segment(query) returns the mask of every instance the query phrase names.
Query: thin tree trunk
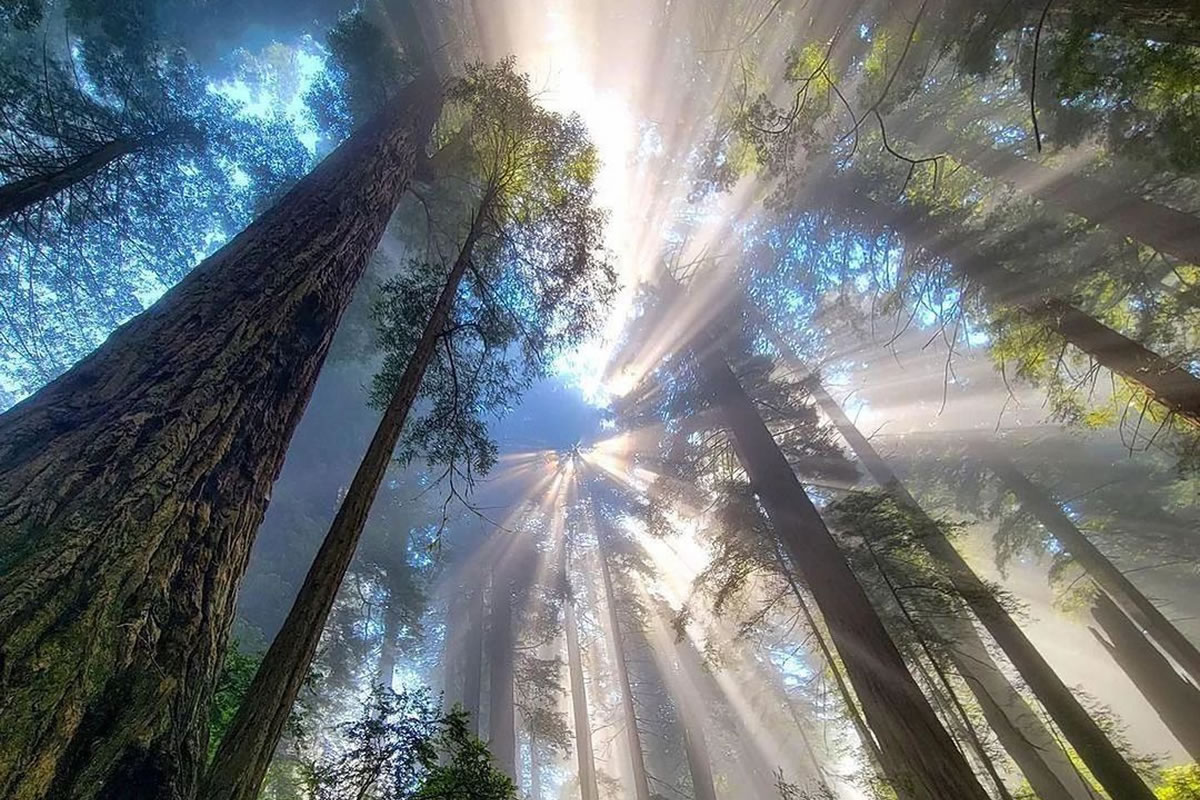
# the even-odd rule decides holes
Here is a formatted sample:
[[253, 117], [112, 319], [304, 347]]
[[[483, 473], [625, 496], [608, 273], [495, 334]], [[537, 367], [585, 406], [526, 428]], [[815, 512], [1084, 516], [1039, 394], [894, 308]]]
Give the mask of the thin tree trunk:
[[900, 796], [933, 800], [985, 800], [986, 794], [917, 685], [867, 597], [760, 416], [713, 341], [696, 348], [707, 389], [719, 405], [736, 442], [737, 454], [764, 506], [777, 536], [782, 540], [794, 565], [801, 571], [825, 619], [870, 726]]
[[564, 604], [564, 624], [567, 648], [578, 772], [581, 791], [581, 800], [600, 800], [597, 781], [587, 696], [573, 599], [568, 599]]
[[1200, 690], [1180, 676], [1169, 662], [1146, 638], [1138, 628], [1102, 589], [1097, 591], [1092, 610], [1093, 616], [1105, 633], [1107, 640], [1093, 629], [1089, 629], [1114, 659], [1158, 714], [1162, 721], [1193, 759], [1200, 762]]
[[122, 138], [110, 141], [79, 157], [54, 172], [27, 177], [0, 186], [0, 221], [19, 214], [93, 177], [113, 163], [146, 147], [151, 139]]
[[483, 629], [483, 595], [481, 590], [475, 588], [468, 601], [468, 628], [464, 639], [463, 682], [463, 699], [464, 709], [469, 713], [471, 730], [478, 736], [482, 734], [479, 721], [482, 707]]
[[400, 601], [394, 598], [390, 598], [383, 611], [383, 629], [381, 634], [380, 653], [377, 671], [377, 684], [388, 689], [392, 688], [393, 680], [396, 664], [396, 656], [397, 642], [400, 632], [402, 617], [399, 605]]
[[504, 573], [493, 573], [488, 632], [489, 696], [489, 744], [497, 766], [515, 781], [519, 780], [516, 765], [514, 674], [513, 589], [511, 581]]
[[[600, 564], [610, 633], [612, 637], [615, 668], [620, 689], [627, 745], [631, 760], [631, 776], [634, 783], [635, 800], [650, 800], [649, 784], [628, 668], [624, 643], [617, 608], [617, 602], [606, 551], [606, 532], [598, 529], [597, 534], [600, 545], [598, 556]], [[604, 523], [598, 523], [599, 528]]]
[[328, 532], [285, 621], [263, 659], [247, 694], [256, 701], [241, 705], [211, 762], [201, 796], [207, 800], [254, 800], [300, 688], [306, 678], [329, 613], [354, 554], [371, 507], [435, 349], [447, 325], [458, 289], [480, 232], [486, 204], [481, 204], [427, 323]]
[[1110, 328], [1065, 300], [1051, 297], [1031, 300], [1023, 289], [1027, 277], [1013, 272], [976, 253], [964, 237], [942, 237], [912, 209], [885, 205], [856, 192], [841, 192], [839, 197], [831, 196], [833, 203], [841, 202], [879, 222], [893, 225], [914, 243], [937, 253], [969, 280], [978, 284], [993, 301], [1012, 304], [1106, 368], [1142, 389], [1155, 402], [1194, 425], [1200, 425], [1200, 379], [1141, 344]]
[[356, 133], [271, 209], [78, 365], [0, 418], [0, 698], [5, 733], [0, 739], [0, 797], [123, 798], [136, 785], [148, 796], [191, 796], [207, 753], [208, 706], [232, 621], [237, 586], [292, 433], [309, 396], [341, 314], [407, 182], [441, 106], [436, 87], [422, 80]]
[[986, 463], [1018, 500], [1023, 508], [1029, 511], [1097, 583], [1181, 666], [1194, 682], [1200, 685], [1200, 652], [1124, 574], [1083, 534], [1052, 497], [1036, 486], [1008, 459], [992, 450], [985, 454]]
[[[986, 584], [978, 577], [938, 526], [924, 511], [838, 404], [815, 378], [808, 380], [808, 387], [819, 407], [830, 419], [868, 473], [910, 516], [920, 533], [923, 546], [943, 566], [955, 589], [991, 634], [1097, 778], [1115, 796], [1153, 800], [1150, 791], [1092, 718], [1032, 644]], [[1040, 764], [1029, 760], [1027, 751], [1022, 772], [1028, 767], [1027, 778], [1043, 772]], [[777, 340], [774, 345], [795, 368], [801, 366], [789, 349]], [[1019, 716], [1030, 729], [1035, 726], [1036, 717], [1028, 707]], [[1038, 732], [1037, 741], [1053, 741], [1049, 732]], [[1078, 786], [1066, 781], [1074, 796], [1079, 796]], [[1053, 783], [1044, 787], [1049, 796], [1062, 796], [1053, 792]], [[980, 697], [981, 705], [986, 706], [999, 700], [993, 696], [990, 701]], [[1055, 769], [1061, 783], [1068, 777]], [[970, 681], [973, 691], [977, 683]], [[1010, 751], [1015, 760], [1018, 753]]]

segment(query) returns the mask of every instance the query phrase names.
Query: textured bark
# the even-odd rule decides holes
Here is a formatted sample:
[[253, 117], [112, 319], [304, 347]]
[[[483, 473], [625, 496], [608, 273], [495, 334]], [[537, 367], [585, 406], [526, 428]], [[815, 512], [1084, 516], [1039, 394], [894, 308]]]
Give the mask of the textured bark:
[[60, 169], [47, 174], [31, 176], [0, 186], [0, 220], [22, 213], [33, 206], [45, 201], [93, 177], [114, 162], [148, 146], [152, 140], [148, 139], [115, 139], [77, 158]]
[[1177, 673], [1171, 664], [1146, 638], [1138, 628], [1103, 591], [1098, 590], [1091, 612], [1107, 636], [1107, 640], [1092, 628], [1092, 633], [1121, 667], [1154, 709], [1172, 734], [1196, 761], [1200, 761], [1200, 690]]
[[475, 218], [427, 322], [345, 496], [284, 623], [267, 652], [247, 693], [256, 702], [240, 706], [210, 765], [201, 796], [207, 800], [254, 800], [298, 693], [306, 679], [325, 624], [365, 526], [366, 520], [426, 371], [446, 326], [481, 226], [482, 208]]
[[[937, 525], [924, 511], [841, 408], [816, 380], [810, 380], [808, 385], [818, 405], [829, 417], [869, 474], [910, 516], [921, 532], [923, 547], [943, 566], [955, 589], [993, 637], [1100, 782], [1115, 796], [1151, 799], [1150, 791], [1091, 717], [1028, 639], [985, 583], [978, 577]], [[1028, 708], [1019, 715], [1027, 726], [1033, 726], [1036, 716]], [[1026, 761], [1031, 773], [1041, 773], [1039, 763]], [[1038, 733], [1037, 741], [1045, 742], [1052, 739], [1048, 732]], [[1068, 781], [1064, 786], [1078, 795], [1078, 787]], [[1061, 783], [1068, 777], [1057, 769]], [[969, 634], [966, 626], [958, 632]], [[970, 681], [973, 692], [978, 683]], [[980, 697], [981, 705], [989, 702]]]
[[481, 590], [475, 589], [468, 600], [468, 627], [464, 638], [463, 679], [463, 707], [470, 715], [470, 727], [477, 736], [482, 734], [479, 721], [481, 709], [483, 650], [483, 595]]
[[968, 237], [957, 235], [952, 237], [942, 236], [913, 209], [885, 205], [855, 192], [830, 193], [831, 204], [841, 203], [882, 223], [893, 225], [912, 243], [926, 248], [942, 257], [962, 275], [981, 287], [989, 300], [1015, 306], [1111, 371], [1140, 388], [1167, 410], [1195, 425], [1200, 425], [1200, 379], [1155, 352], [1105, 325], [1065, 300], [1051, 297], [1030, 300], [1026, 277], [1002, 267], [974, 250]]
[[599, 800], [589, 709], [573, 600], [568, 600], [564, 605], [564, 625], [567, 648], [578, 773], [582, 800]]
[[918, 687], [866, 595], [751, 401], [730, 369], [715, 341], [696, 346], [707, 390], [716, 401], [735, 440], [736, 451], [790, 559], [803, 576], [827, 624], [883, 757], [885, 767], [899, 796], [924, 800], [984, 800], [987, 796]]
[[623, 637], [617, 609], [617, 602], [605, 546], [606, 534], [602, 529], [597, 531], [600, 548], [598, 555], [607, 611], [609, 632], [613, 642], [613, 659], [621, 694], [622, 709], [627, 745], [631, 760], [631, 777], [634, 783], [635, 800], [650, 800], [648, 777], [638, 724]]
[[518, 776], [516, 765], [514, 671], [513, 590], [511, 579], [500, 573], [493, 573], [488, 630], [489, 697], [489, 745], [497, 766], [516, 782]]
[[193, 792], [207, 747], [208, 705], [233, 615], [238, 582], [289, 441], [328, 349], [334, 329], [407, 181], [440, 106], [435, 86], [424, 81], [405, 90], [376, 120], [364, 126], [270, 210], [77, 366], [0, 418], [0, 694], [5, 733], [0, 739], [0, 798], [70, 798], [187, 797]]
[[1083, 534], [1052, 497], [1036, 486], [1006, 458], [992, 450], [984, 453], [987, 464], [1019, 501], [1022, 507], [1032, 513], [1099, 586], [1125, 610], [1185, 671], [1195, 683], [1200, 684], [1200, 652], [1126, 576]]

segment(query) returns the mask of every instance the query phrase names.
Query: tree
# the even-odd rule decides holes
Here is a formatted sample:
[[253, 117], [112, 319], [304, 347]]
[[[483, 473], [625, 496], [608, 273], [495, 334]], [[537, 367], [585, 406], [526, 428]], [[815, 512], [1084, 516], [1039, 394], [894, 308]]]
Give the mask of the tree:
[[436, 86], [418, 81], [233, 241], [208, 259], [148, 311], [115, 332], [99, 350], [0, 418], [0, 503], [5, 509], [0, 532], [0, 648], [5, 666], [4, 703], [7, 733], [0, 745], [0, 791], [24, 797], [100, 798], [120, 796], [132, 785], [159, 794], [191, 793], [205, 754], [206, 715], [232, 619], [235, 590], [284, 453], [353, 288], [409, 178], [441, 103]]
[[590, 331], [605, 300], [611, 295], [612, 270], [599, 258], [601, 217], [591, 206], [595, 154], [579, 123], [538, 109], [525, 79], [506, 62], [496, 67], [474, 67], [446, 93], [464, 119], [472, 153], [468, 166], [470, 220], [446, 275], [424, 264], [404, 277], [425, 290], [406, 294], [395, 284], [385, 295], [385, 344], [392, 344], [374, 388], [385, 413], [282, 629], [265, 655], [251, 691], [259, 702], [241, 708], [213, 761], [204, 793], [206, 800], [250, 800], [257, 792], [283, 726], [316, 649], [321, 630], [354, 553], [373, 502], [422, 385], [434, 398], [427, 416], [410, 424], [406, 447], [422, 449], [433, 461], [444, 464], [452, 495], [456, 476], [467, 481], [490, 467], [495, 454], [477, 414], [521, 390], [546, 370], [559, 348]]

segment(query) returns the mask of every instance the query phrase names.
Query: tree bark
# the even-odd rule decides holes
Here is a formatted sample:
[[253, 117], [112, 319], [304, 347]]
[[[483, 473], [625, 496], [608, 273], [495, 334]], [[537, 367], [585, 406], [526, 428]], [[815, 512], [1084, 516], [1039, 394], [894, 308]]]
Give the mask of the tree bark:
[[207, 751], [208, 706], [233, 617], [236, 589], [291, 435], [307, 401], [341, 314], [408, 180], [441, 105], [436, 86], [423, 80], [407, 88], [378, 118], [364, 126], [273, 207], [78, 365], [0, 418], [0, 653], [0, 707], [6, 730], [0, 741], [0, 796], [20, 798], [124, 798], [135, 785], [147, 796], [191, 796]]
[[[1100, 782], [1115, 796], [1152, 800], [1153, 795], [1085, 709], [1039, 653], [985, 583], [979, 578], [937, 526], [837, 403], [814, 376], [807, 385], [820, 409], [827, 415], [874, 481], [906, 511], [920, 532], [923, 546], [944, 568], [955, 589], [987, 629]], [[1043, 765], [1033, 760], [1025, 748], [1016, 748], [1023, 754], [1018, 764], [1033, 783], [1031, 774], [1044, 774]], [[1030, 731], [1040, 727], [1035, 714], [1021, 701], [1018, 717]], [[1060, 768], [1054, 770], [1063, 789], [1078, 797], [1080, 787]], [[971, 636], [963, 642], [971, 648], [987, 652], [982, 642], [975, 642], [974, 628], [961, 627], [958, 633]], [[787, 347], [776, 339], [775, 348], [799, 370], [802, 366]], [[1036, 741], [1046, 743], [1054, 739], [1044, 728], [1036, 734]], [[1043, 752], [1042, 757], [1059, 763], [1056, 747]], [[999, 701], [998, 697], [983, 698], [976, 694], [984, 708]], [[1061, 796], [1048, 781], [1044, 787], [1048, 796]], [[968, 681], [974, 692], [979, 682]], [[1019, 753], [1010, 751], [1015, 761]]]
[[694, 345], [707, 389], [719, 406], [736, 442], [738, 456], [793, 564], [801, 571], [825, 619], [883, 757], [896, 791], [903, 797], [925, 800], [985, 800], [986, 794], [917, 685], [867, 597], [760, 416], [733, 373], [715, 341]]
[[514, 678], [513, 589], [510, 579], [500, 572], [493, 572], [488, 631], [489, 698], [489, 745], [497, 766], [515, 781], [519, 780], [516, 765]]
[[[702, 723], [692, 709], [688, 708], [684, 715], [683, 726], [683, 735], [686, 755], [692, 786], [692, 800], [717, 800], [713, 779], [710, 755]], [[749, 746], [755, 746], [752, 741]]]
[[257, 701], [239, 708], [210, 765], [201, 796], [207, 800], [254, 800], [298, 693], [307, 676], [327, 618], [352, 559], [377, 492], [381, 484], [425, 372], [449, 320], [460, 283], [481, 230], [485, 204], [480, 207], [422, 333], [327, 534], [284, 623], [260, 665], [247, 694]]
[[470, 725], [473, 732], [478, 736], [482, 735], [479, 721], [482, 707], [483, 623], [484, 612], [482, 590], [476, 589], [470, 595], [468, 610], [468, 627], [464, 641], [465, 655], [464, 653], [463, 700], [464, 708], [470, 715]]
[[1105, 633], [1107, 640], [1094, 629], [1090, 629], [1095, 637], [1114, 659], [1158, 714], [1162, 721], [1193, 759], [1200, 762], [1200, 690], [1180, 676], [1169, 662], [1146, 638], [1138, 628], [1102, 590], [1097, 590], [1092, 609], [1093, 616]]
[[392, 688], [396, 662], [397, 640], [399, 636], [402, 620], [401, 612], [398, 599], [390, 598], [383, 611], [383, 629], [381, 634], [380, 655], [377, 668], [377, 684], [388, 689]]
[[942, 237], [912, 209], [885, 205], [852, 191], [830, 196], [834, 204], [841, 202], [881, 223], [893, 225], [914, 244], [927, 248], [943, 258], [962, 275], [979, 285], [992, 301], [1011, 304], [1042, 324], [1103, 366], [1141, 389], [1168, 411], [1195, 425], [1200, 425], [1200, 379], [1137, 342], [1110, 328], [1065, 300], [1051, 297], [1031, 300], [1020, 291], [1025, 277], [1009, 270], [975, 252], [965, 237]]
[[147, 139], [115, 139], [77, 158], [54, 172], [27, 177], [0, 186], [0, 221], [19, 214], [93, 177], [113, 163], [146, 147], [151, 140]]
[[634, 785], [635, 800], [650, 800], [648, 777], [638, 724], [623, 638], [617, 608], [617, 602], [606, 551], [606, 532], [600, 529], [604, 524], [598, 521], [597, 535], [600, 546], [598, 554], [607, 610], [609, 631], [612, 638], [615, 669], [620, 689], [627, 745], [631, 760], [631, 775]]
[[1113, 598], [1185, 671], [1195, 683], [1200, 684], [1200, 652], [1126, 576], [1083, 534], [1052, 497], [1032, 483], [1011, 461], [993, 450], [984, 454], [987, 465], [1019, 501], [1022, 507], [1032, 513], [1099, 586]]
[[568, 599], [564, 604], [564, 625], [567, 648], [578, 773], [581, 795], [581, 800], [600, 800], [596, 772], [588, 703], [573, 599]]

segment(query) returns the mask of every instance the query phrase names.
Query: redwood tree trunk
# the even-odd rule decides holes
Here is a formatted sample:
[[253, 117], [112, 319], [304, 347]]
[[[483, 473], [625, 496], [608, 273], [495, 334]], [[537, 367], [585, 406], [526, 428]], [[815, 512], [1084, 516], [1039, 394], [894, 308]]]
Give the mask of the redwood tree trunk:
[[[710, 755], [702, 723], [691, 708], [684, 713], [683, 734], [685, 749], [692, 786], [693, 800], [717, 800], [713, 779]], [[753, 748], [754, 741], [742, 743]], [[684, 701], [686, 709], [687, 701]]]
[[569, 599], [564, 604], [564, 625], [567, 648], [578, 773], [582, 800], [600, 800], [597, 781], [587, 696], [573, 600]]
[[597, 535], [600, 546], [598, 557], [600, 564], [610, 634], [612, 638], [615, 669], [620, 689], [627, 745], [631, 760], [631, 776], [634, 783], [635, 800], [650, 800], [648, 778], [634, 701], [613, 583], [605, 546], [605, 531], [597, 529]]
[[483, 595], [481, 590], [475, 589], [468, 600], [468, 627], [464, 638], [463, 679], [463, 707], [470, 715], [470, 726], [475, 735], [482, 735], [479, 720], [482, 706], [481, 696], [483, 653]]
[[517, 782], [515, 726], [514, 672], [513, 600], [511, 581], [500, 573], [493, 573], [488, 632], [489, 698], [489, 745], [497, 766]]
[[1028, 299], [1028, 292], [1020, 292], [1026, 277], [1010, 271], [975, 251], [964, 237], [943, 237], [911, 209], [885, 205], [856, 192], [843, 192], [831, 202], [841, 202], [879, 222], [893, 225], [913, 243], [928, 249], [944, 258], [962, 275], [980, 286], [993, 301], [1012, 304], [1114, 373], [1140, 388], [1165, 409], [1200, 427], [1200, 378], [1133, 340], [1110, 328], [1065, 300], [1054, 298]]
[[1200, 685], [1200, 652], [1124, 574], [1083, 534], [1053, 498], [1033, 484], [1011, 461], [993, 451], [985, 456], [989, 467], [1020, 502], [1021, 506], [1033, 514], [1037, 519], [1104, 590], [1181, 666], [1194, 682]]
[[306, 679], [327, 618], [352, 559], [372, 505], [439, 339], [446, 327], [458, 289], [480, 231], [484, 210], [480, 207], [428, 321], [345, 496], [284, 623], [267, 652], [247, 693], [256, 702], [241, 705], [210, 764], [201, 796], [207, 800], [255, 800], [267, 768], [301, 686]]
[[1092, 633], [1110, 654], [1158, 714], [1161, 720], [1194, 760], [1200, 761], [1200, 690], [1180, 676], [1162, 654], [1151, 644], [1137, 627], [1102, 590], [1098, 589], [1091, 612], [1107, 636], [1107, 640], [1092, 628]]
[[[943, 566], [955, 589], [991, 634], [1097, 778], [1115, 796], [1152, 800], [1153, 795], [1096, 723], [1029, 640], [986, 584], [978, 577], [937, 525], [924, 511], [837, 403], [815, 379], [809, 381], [809, 388], [818, 404], [832, 421], [872, 478], [908, 513], [921, 532], [923, 546]], [[1054, 771], [1065, 786], [1078, 796], [1079, 788], [1061, 768]], [[1037, 718], [1027, 706], [1019, 715], [1027, 726], [1034, 726]], [[1040, 763], [1025, 760], [1032, 774], [1043, 772]], [[1037, 740], [1045, 742], [1053, 739], [1047, 731], [1037, 733]], [[993, 696], [989, 700], [979, 699], [984, 707], [1001, 699]], [[974, 691], [979, 681], [967, 681]], [[1045, 787], [1048, 792], [1054, 791], [1051, 783]], [[1053, 754], [1057, 747], [1044, 754]]]
[[408, 180], [441, 105], [436, 87], [423, 81], [408, 88], [378, 118], [364, 126], [270, 210], [72, 369], [0, 418], [0, 701], [5, 733], [0, 739], [0, 797], [124, 798], [135, 785], [147, 796], [191, 796], [207, 750], [208, 707], [233, 615], [237, 587], [291, 435], [309, 396], [338, 320]]
[[900, 796], [925, 800], [984, 800], [988, 797], [921, 692], [863, 590], [759, 414], [713, 341], [696, 346], [706, 387], [720, 407], [735, 440], [738, 455], [792, 563], [800, 570], [824, 617], [896, 789]]
[[77, 158], [56, 171], [46, 174], [31, 176], [0, 186], [0, 220], [19, 214], [93, 177], [114, 162], [146, 146], [149, 140], [129, 139], [115, 139]]

